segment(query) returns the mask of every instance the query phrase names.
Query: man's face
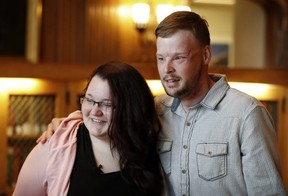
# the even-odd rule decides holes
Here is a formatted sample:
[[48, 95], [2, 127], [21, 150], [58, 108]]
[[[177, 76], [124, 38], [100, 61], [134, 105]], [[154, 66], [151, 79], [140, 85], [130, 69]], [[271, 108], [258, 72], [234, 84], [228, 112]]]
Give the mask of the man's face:
[[203, 72], [207, 70], [202, 68], [208, 65], [210, 59], [209, 57], [208, 63], [205, 54], [206, 47], [201, 46], [190, 31], [184, 30], [180, 30], [175, 33], [171, 36], [166, 38], [158, 37], [156, 42], [157, 52], [156, 54], [157, 58], [157, 63], [159, 75], [165, 90], [168, 95], [182, 99], [183, 99], [195, 96], [199, 90]]

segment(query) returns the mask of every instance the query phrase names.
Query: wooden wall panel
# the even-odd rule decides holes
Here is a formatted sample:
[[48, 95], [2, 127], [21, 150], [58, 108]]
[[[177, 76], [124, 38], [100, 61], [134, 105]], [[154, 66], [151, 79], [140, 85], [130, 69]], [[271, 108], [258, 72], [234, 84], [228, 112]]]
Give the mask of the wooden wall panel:
[[118, 52], [117, 48], [119, 47], [119, 32], [117, 12], [118, 0], [87, 0], [86, 13], [86, 18], [87, 24], [86, 28], [87, 32], [85, 36], [86, 40], [87, 48], [86, 58], [89, 63], [93, 63], [103, 61], [114, 60], [118, 60], [119, 58]]
[[41, 53], [41, 61], [44, 62], [69, 63], [73, 64], [84, 63], [88, 64], [111, 60], [119, 60], [119, 39], [119, 32], [117, 12], [118, 0], [54, 0], [43, 0], [43, 13], [42, 30]]
[[41, 44], [40, 48], [41, 52], [40, 63], [86, 64], [98, 64], [112, 60], [118, 60], [126, 62], [147, 63], [156, 62], [155, 54], [156, 52], [154, 39], [151, 41], [154, 37], [154, 26], [144, 35], [145, 40], [147, 35], [151, 37], [149, 43], [140, 44], [141, 37], [136, 30], [132, 21], [131, 16], [121, 17], [118, 12], [119, 6], [123, 4], [123, 0], [43, 0], [43, 6]]
[[68, 63], [79, 63], [84, 61], [84, 57], [85, 49], [84, 51], [85, 25], [85, 10], [86, 0], [43, 0], [43, 7], [42, 24], [40, 61], [43, 62]]
[[53, 0], [47, 1], [43, 0], [42, 19], [40, 45], [40, 61], [48, 61], [55, 62], [56, 60], [56, 43], [57, 37], [55, 25], [55, 21], [57, 21], [57, 13], [56, 9], [57, 5], [57, 0]]

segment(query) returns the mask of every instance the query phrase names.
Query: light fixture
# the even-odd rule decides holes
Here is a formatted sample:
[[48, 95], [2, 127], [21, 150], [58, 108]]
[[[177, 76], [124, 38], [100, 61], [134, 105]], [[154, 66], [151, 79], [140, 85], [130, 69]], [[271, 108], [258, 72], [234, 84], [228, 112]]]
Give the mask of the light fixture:
[[[153, 17], [150, 17], [155, 15], [151, 14], [150, 12], [150, 8], [149, 4], [145, 3], [134, 3], [132, 7], [132, 18], [136, 26], [136, 29], [141, 33], [145, 31], [147, 27], [148, 24], [151, 20], [152, 18], [152, 24], [153, 22]], [[184, 10], [187, 11], [191, 11], [190, 7], [189, 6], [181, 5], [174, 6], [171, 4], [160, 4], [156, 6], [156, 19], [158, 24], [167, 16], [173, 12], [178, 11]]]
[[191, 11], [191, 8], [188, 6], [182, 5], [178, 5], [173, 7], [173, 12], [178, 11]]
[[140, 32], [144, 32], [146, 28], [148, 21], [149, 23], [150, 11], [150, 6], [148, 4], [144, 3], [137, 3], [132, 6], [132, 18], [136, 26], [136, 29]]
[[[135, 25], [136, 29], [138, 33], [137, 37], [139, 45], [143, 50], [147, 50], [151, 51], [155, 50], [155, 43], [156, 39], [154, 33], [154, 31], [156, 27], [164, 18], [170, 14], [175, 11], [182, 10], [190, 10], [190, 7], [186, 6], [174, 6], [171, 4], [154, 4], [154, 2], [150, 1], [150, 4], [144, 3], [136, 3], [132, 5], [131, 14], [132, 19]], [[151, 55], [146, 55], [146, 54], [142, 52], [137, 55], [139, 60], [139, 62], [150, 62], [154, 61], [154, 55], [152, 60]], [[153, 12], [151, 11], [149, 10], [153, 10]]]
[[173, 9], [173, 5], [171, 4], [159, 4], [158, 6], [157, 4], [156, 11], [157, 23], [159, 24], [165, 17], [172, 13]]
[[209, 4], [215, 4], [230, 5], [234, 5], [236, 0], [193, 0], [194, 3], [198, 3]]
[[191, 8], [188, 6], [184, 5], [180, 5], [174, 6], [171, 4], [159, 4], [158, 6], [157, 4], [156, 11], [157, 23], [159, 24], [165, 17], [176, 11], [191, 11]]

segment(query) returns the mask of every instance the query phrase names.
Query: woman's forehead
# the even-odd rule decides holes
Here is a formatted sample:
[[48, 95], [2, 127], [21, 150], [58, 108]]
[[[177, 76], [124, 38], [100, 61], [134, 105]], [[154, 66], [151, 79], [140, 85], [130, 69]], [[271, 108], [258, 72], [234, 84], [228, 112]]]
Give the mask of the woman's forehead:
[[94, 97], [109, 98], [111, 98], [111, 89], [107, 80], [104, 80], [97, 75], [93, 77], [89, 84], [87, 89], [86, 94], [88, 94]]

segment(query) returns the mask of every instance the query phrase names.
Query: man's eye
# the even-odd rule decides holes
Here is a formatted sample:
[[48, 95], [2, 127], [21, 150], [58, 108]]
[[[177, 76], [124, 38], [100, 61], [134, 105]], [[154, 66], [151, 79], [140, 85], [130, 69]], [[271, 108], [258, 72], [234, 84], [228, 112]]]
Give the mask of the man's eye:
[[188, 58], [185, 56], [178, 56], [174, 58], [174, 62], [175, 61], [178, 63], [186, 62], [184, 61]]
[[184, 59], [187, 57], [183, 56], [177, 56], [176, 55], [175, 60]]

